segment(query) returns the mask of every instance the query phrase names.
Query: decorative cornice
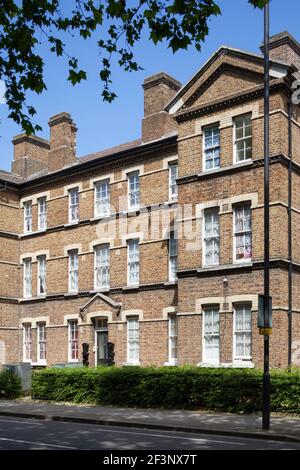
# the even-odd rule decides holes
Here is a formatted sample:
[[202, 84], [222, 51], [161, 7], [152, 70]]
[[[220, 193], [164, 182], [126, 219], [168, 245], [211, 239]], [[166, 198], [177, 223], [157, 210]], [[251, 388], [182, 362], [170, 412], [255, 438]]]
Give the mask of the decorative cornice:
[[177, 80], [164, 72], [162, 72], [146, 78], [145, 79], [143, 85], [142, 85], [144, 90], [151, 88], [160, 84], [163, 84], [167, 86], [177, 92], [182, 86], [182, 84]]
[[[264, 264], [263, 260], [254, 260], [248, 264], [235, 264], [215, 266], [212, 268], [198, 268], [182, 270], [178, 270], [177, 275], [179, 280], [183, 278], [192, 277], [211, 277], [223, 275], [227, 275], [231, 273], [240, 273], [251, 272], [257, 270], [264, 270]], [[270, 269], [284, 269], [288, 270], [290, 262], [283, 258], [270, 259]], [[300, 264], [292, 261], [293, 271], [300, 272]]]
[[142, 85], [144, 90], [146, 90], [155, 86], [158, 86], [159, 84], [163, 84], [168, 86], [170, 88], [177, 92], [180, 88], [181, 87], [177, 85], [171, 81], [164, 77], [161, 77], [148, 83], [145, 83]]
[[19, 235], [15, 233], [11, 232], [7, 232], [2, 230], [0, 230], [0, 237], [11, 238], [9, 239], [14, 239], [18, 240], [19, 239]]
[[[218, 169], [218, 171], [214, 171], [202, 172], [198, 174], [194, 174], [185, 176], [177, 179], [177, 185], [183, 185], [195, 182], [206, 179], [213, 179], [217, 177], [221, 177], [225, 176], [229, 174], [242, 172], [252, 170], [264, 166], [264, 157], [260, 157], [244, 165], [233, 165]], [[275, 164], [279, 163], [288, 166], [289, 162], [289, 158], [285, 155], [281, 154], [270, 156], [270, 164]], [[292, 166], [294, 171], [300, 174], [300, 165], [293, 161]]]
[[50, 118], [48, 122], [50, 128], [56, 125], [66, 122], [71, 125], [74, 129], [75, 130], [77, 130], [76, 126], [70, 114], [66, 112], [61, 112], [63, 113], [60, 113], [51, 117]]
[[263, 71], [260, 73], [253, 70], [243, 68], [232, 64], [227, 62], [223, 62], [209, 77], [205, 82], [200, 85], [197, 89], [187, 100], [184, 104], [183, 109], [185, 109], [190, 106], [193, 101], [201, 94], [205, 92], [212, 84], [216, 79], [220, 77], [224, 72], [229, 71], [244, 77], [248, 77], [263, 78]]
[[[272, 50], [284, 45], [288, 45], [296, 54], [300, 56], [300, 45], [298, 41], [289, 33], [286, 31], [278, 34], [270, 37], [269, 44], [269, 49]], [[263, 54], [264, 50], [264, 44], [263, 44], [259, 47]]]
[[29, 189], [30, 193], [36, 188], [52, 187], [50, 185], [56, 185], [58, 181], [64, 184], [68, 184], [74, 180], [74, 178], [78, 179], [78, 172], [80, 171], [81, 176], [89, 176], [99, 172], [99, 169], [104, 170], [102, 169], [108, 168], [109, 170], [126, 166], [129, 166], [132, 162], [137, 163], [153, 156], [157, 156], [158, 152], [171, 153], [177, 150], [177, 135], [174, 135], [167, 138], [141, 145], [137, 147], [117, 152], [113, 154], [62, 169], [58, 172], [48, 174], [37, 178], [33, 180], [23, 182], [19, 184], [20, 189], [24, 190]]
[[[43, 297], [38, 297], [28, 298], [16, 299], [15, 303], [29, 304], [29, 303], [50, 301], [63, 300], [72, 300], [80, 298], [88, 297], [92, 298], [96, 295], [94, 291], [80, 291], [77, 293], [71, 294], [65, 293], [51, 294], [47, 294]], [[130, 288], [127, 289], [127, 286], [122, 287], [110, 288], [108, 292], [105, 293], [106, 295], [119, 294], [125, 295], [144, 291], [161, 290], [177, 290], [177, 283], [165, 283], [161, 283], [149, 284], [142, 284], [138, 286], [134, 289]], [[1, 303], [1, 297], [0, 300]]]
[[25, 134], [19, 134], [13, 138], [12, 142], [14, 145], [19, 144], [25, 142], [27, 142], [36, 146], [47, 149], [48, 150], [50, 149], [50, 145], [48, 141], [47, 140], [37, 136], [29, 136]]
[[18, 300], [17, 298], [9, 297], [4, 297], [0, 296], [0, 303], [11, 304], [18, 304]]
[[[193, 118], [220, 110], [240, 104], [257, 98], [263, 96], [264, 88], [263, 84], [252, 88], [248, 91], [245, 90], [225, 98], [222, 98], [213, 102], [193, 108], [188, 109], [184, 109], [178, 112], [173, 116], [175, 120], [179, 123], [183, 122], [189, 119]], [[278, 91], [285, 93], [287, 97], [291, 96], [292, 91], [284, 79], [279, 79], [270, 84], [270, 94]]]

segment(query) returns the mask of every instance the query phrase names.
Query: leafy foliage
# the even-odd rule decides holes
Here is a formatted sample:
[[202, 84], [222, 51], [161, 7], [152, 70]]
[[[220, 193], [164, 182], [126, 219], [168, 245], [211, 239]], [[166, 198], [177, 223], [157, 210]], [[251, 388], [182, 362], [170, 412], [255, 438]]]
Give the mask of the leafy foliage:
[[[33, 373], [32, 390], [32, 397], [42, 400], [84, 402], [102, 405], [110, 405], [127, 407], [178, 408], [217, 410], [228, 412], [248, 413], [260, 411], [262, 404], [262, 372], [258, 370], [240, 369], [207, 369], [188, 367], [166, 367], [156, 368], [126, 367], [122, 368], [110, 367], [104, 367], [96, 369], [70, 369], [48, 369]], [[276, 371], [272, 372], [271, 383], [271, 411], [291, 413], [300, 413], [300, 370], [292, 372]]]
[[[43, 57], [36, 51], [44, 39], [52, 52], [58, 56], [66, 56], [69, 70], [68, 80], [74, 85], [87, 78], [86, 72], [79, 67], [77, 58], [69, 55], [65, 44], [60, 36], [69, 33], [71, 38], [77, 33], [84, 41], [96, 35], [101, 59], [99, 77], [102, 83], [102, 98], [110, 103], [117, 95], [112, 89], [111, 65], [113, 56], [117, 59], [119, 66], [126, 71], [135, 71], [141, 69], [134, 56], [132, 48], [141, 38], [143, 34], [149, 34], [149, 40], [155, 44], [164, 41], [173, 52], [193, 46], [199, 50], [209, 31], [208, 24], [210, 18], [221, 14], [220, 8], [214, 0], [138, 0], [134, 1], [118, 0], [70, 0], [66, 2], [59, 0], [0, 0], [0, 79], [4, 80], [7, 88], [6, 97], [10, 112], [9, 116], [29, 134], [41, 129], [39, 125], [31, 123], [36, 112], [34, 108], [27, 104], [26, 93], [29, 90], [39, 94], [45, 90]], [[248, 0], [253, 6], [262, 8], [268, 0]]]
[[21, 383], [20, 378], [14, 374], [9, 370], [5, 370], [1, 372], [0, 373], [0, 398], [11, 399], [13, 399], [18, 397], [22, 394]]

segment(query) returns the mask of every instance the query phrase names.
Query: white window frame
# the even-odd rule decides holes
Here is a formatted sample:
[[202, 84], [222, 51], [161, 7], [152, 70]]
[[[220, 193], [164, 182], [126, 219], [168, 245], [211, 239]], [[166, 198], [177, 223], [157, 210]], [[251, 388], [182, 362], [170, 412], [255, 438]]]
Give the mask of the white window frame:
[[[37, 264], [38, 268], [37, 279], [37, 295], [39, 296], [46, 295], [46, 255], [42, 255], [37, 257]], [[41, 292], [42, 279], [43, 279], [44, 291], [45, 292]], [[41, 270], [42, 264], [43, 266], [43, 270]]]
[[[94, 217], [104, 217], [110, 215], [110, 182], [109, 178], [104, 180], [94, 182]], [[106, 194], [104, 197], [104, 192]]]
[[[171, 202], [177, 201], [178, 195], [178, 186], [176, 181], [178, 178], [178, 162], [176, 161], [174, 162], [170, 162], [168, 166], [169, 176], [169, 201], [173, 201]], [[174, 179], [174, 174], [172, 173], [172, 169], [173, 171], [175, 167], [175, 177]]]
[[[139, 365], [139, 353], [140, 337], [139, 318], [137, 317], [128, 317], [127, 320], [127, 363], [130, 364], [135, 365]], [[137, 344], [136, 351], [137, 351], [136, 356], [132, 360], [131, 356], [132, 348], [131, 344], [132, 345], [136, 343]], [[134, 333], [134, 337], [130, 340], [130, 326], [133, 322], [138, 327], [133, 329]], [[136, 334], [137, 331], [137, 336]]]
[[[168, 364], [171, 365], [177, 365], [178, 361], [178, 319], [176, 315], [177, 314], [169, 314], [168, 319]], [[176, 357], [172, 357], [172, 351], [174, 348], [174, 344], [172, 343], [175, 343], [176, 355]], [[175, 333], [172, 332], [172, 322], [175, 326], [174, 328], [175, 332]]]
[[[204, 308], [203, 307], [202, 316], [202, 363], [213, 364], [215, 365], [220, 364], [220, 350], [221, 352], [220, 346], [220, 317], [219, 306], [208, 306]], [[206, 338], [207, 336], [216, 337], [218, 338], [219, 346], [219, 355], [218, 359], [214, 360], [213, 360], [207, 356], [206, 347]], [[206, 333], [205, 330], [205, 315], [209, 312], [213, 312], [213, 315], [217, 313], [219, 317], [219, 332], [217, 333], [216, 334], [213, 330], [211, 333]], [[212, 324], [213, 326], [213, 322], [212, 320]]]
[[[209, 171], [215, 169], [220, 168], [221, 164], [221, 144], [220, 137], [221, 137], [219, 124], [215, 123], [215, 124], [205, 127], [204, 126], [202, 135], [203, 137], [203, 146], [202, 144], [203, 149], [202, 153], [203, 157], [203, 171]], [[211, 150], [215, 153], [216, 149], [219, 149], [219, 165], [215, 165], [210, 168], [207, 168], [207, 151]], [[212, 131], [212, 141], [214, 136], [214, 131], [215, 131], [218, 130], [219, 140], [219, 144], [217, 145], [212, 144], [211, 146], [207, 147], [206, 146], [206, 141], [205, 139], [207, 130], [208, 131]], [[213, 162], [215, 162], [216, 158], [214, 153], [213, 160], [212, 158]]]
[[[219, 207], [212, 207], [210, 208], [204, 209], [203, 214], [203, 225], [202, 232], [203, 230], [202, 245], [202, 251], [203, 255], [202, 264], [204, 266], [218, 266], [220, 263], [220, 224]], [[218, 218], [218, 235], [214, 235], [212, 227], [210, 236], [206, 236], [206, 229], [205, 231], [206, 223], [206, 219], [209, 214], [212, 218], [214, 213], [216, 213]], [[210, 239], [214, 242], [214, 246], [218, 245], [218, 260], [213, 259], [213, 263], [207, 263], [206, 259], [207, 249], [207, 243]]]
[[[38, 323], [37, 324], [37, 362], [40, 364], [45, 364], [47, 363], [46, 354], [47, 354], [46, 349], [46, 323], [44, 322], [40, 322]], [[43, 344], [44, 350], [44, 357], [41, 357], [41, 353], [43, 348], [41, 347]]]
[[[253, 148], [252, 143], [253, 132], [252, 125], [252, 117], [251, 113], [246, 113], [246, 114], [235, 116], [233, 120], [233, 136], [234, 158], [234, 164], [242, 163], [244, 162], [248, 162], [252, 160], [252, 152]], [[251, 136], [245, 136], [245, 127], [249, 127], [243, 124], [243, 137], [240, 138], [236, 138], [236, 124], [238, 119], [244, 119], [249, 116], [250, 118], [251, 132]], [[246, 149], [251, 148], [251, 157], [240, 160], [237, 159], [238, 155], [237, 143], [240, 142], [245, 141], [250, 138], [251, 140], [251, 147], [245, 147], [244, 150], [244, 155], [246, 158]]]
[[[252, 212], [251, 203], [247, 201], [245, 202], [239, 203], [234, 205], [233, 208], [233, 257], [234, 263], [251, 263], [252, 259], [252, 252], [253, 248], [252, 237]], [[251, 257], [249, 258], [245, 258], [237, 259], [236, 252], [237, 245], [236, 242], [237, 236], [245, 235], [243, 236], [245, 236], [250, 233], [251, 247]], [[236, 232], [236, 212], [238, 208], [243, 207], [243, 213], [245, 210], [245, 206], [249, 207], [250, 213], [250, 230], [243, 230], [239, 232]], [[244, 248], [246, 246], [244, 243]], [[244, 253], [245, 253], [245, 249], [244, 249]]]
[[[31, 363], [32, 361], [32, 327], [31, 323], [23, 323], [22, 328], [23, 326], [23, 362], [27, 363]], [[29, 345], [29, 349], [28, 350], [27, 345]], [[27, 354], [29, 350], [30, 354]]]
[[[168, 254], [169, 276], [169, 282], [173, 282], [177, 281], [177, 270], [178, 248], [178, 244], [175, 232], [171, 232], [170, 235], [168, 242]], [[174, 273], [174, 267], [173, 263], [174, 263], [176, 268]]]
[[28, 258], [23, 260], [23, 297], [26, 298], [31, 298], [32, 296], [32, 262], [31, 258]]
[[[252, 307], [251, 303], [247, 302], [243, 302], [245, 303], [240, 303], [234, 304], [233, 309], [233, 362], [236, 363], [246, 362], [251, 363], [252, 359], [252, 352], [253, 342], [252, 331], [253, 333], [252, 324]], [[245, 336], [246, 334], [250, 334], [251, 340], [251, 355], [248, 355], [238, 356], [236, 352], [236, 343], [237, 333], [240, 333], [244, 335], [244, 342], [245, 340]], [[244, 329], [237, 332], [236, 327], [237, 308], [244, 308], [242, 309], [248, 308], [250, 311], [250, 329], [248, 329], [244, 328]], [[245, 344], [244, 347], [245, 349]]]
[[31, 233], [32, 231], [32, 201], [28, 201], [24, 202], [24, 233]]
[[47, 198], [45, 197], [40, 197], [42, 198], [38, 198], [38, 229], [41, 230], [46, 230], [47, 228]]
[[[110, 284], [110, 244], [101, 244], [103, 245], [98, 245], [94, 247], [94, 289], [97, 290], [104, 288], [109, 288]], [[103, 276], [105, 277], [106, 272], [107, 283], [103, 283]], [[100, 279], [101, 283], [98, 283], [98, 279]], [[99, 276], [98, 274], [99, 271]]]
[[[79, 335], [78, 320], [76, 319], [70, 319], [68, 322], [68, 362], [71, 363], [75, 363], [79, 362], [79, 341], [78, 337]], [[72, 355], [72, 350], [76, 351], [77, 349], [77, 358], [73, 358]], [[75, 340], [73, 335], [75, 330], [77, 333], [77, 337]], [[73, 343], [77, 344], [77, 348], [73, 348]], [[77, 326], [74, 330], [73, 326], [75, 325]]]
[[[139, 246], [139, 239], [132, 239], [127, 241], [127, 284], [130, 286], [138, 286], [139, 284], [140, 265]], [[136, 274], [135, 278], [137, 278], [137, 280], [131, 280], [131, 269], [130, 269], [133, 264], [137, 265], [136, 266]], [[134, 253], [135, 257], [132, 261], [131, 256], [130, 250], [131, 252], [132, 247], [134, 247]]]
[[[140, 174], [138, 170], [134, 171], [127, 174], [128, 186], [128, 209], [133, 210], [138, 210], [140, 206]], [[131, 178], [134, 178], [137, 177], [135, 184], [134, 182], [135, 189], [131, 190]], [[135, 202], [133, 205], [131, 202], [131, 197], [132, 193], [134, 196]]]
[[76, 187], [69, 189], [68, 194], [69, 192], [69, 223], [75, 223], [79, 221], [79, 187]]
[[[69, 280], [68, 284], [70, 293], [76, 293], [78, 292], [79, 280], [79, 259], [78, 250], [71, 250], [68, 252], [69, 262]], [[73, 272], [75, 276], [74, 278], [76, 281], [75, 286], [72, 286], [72, 274]]]

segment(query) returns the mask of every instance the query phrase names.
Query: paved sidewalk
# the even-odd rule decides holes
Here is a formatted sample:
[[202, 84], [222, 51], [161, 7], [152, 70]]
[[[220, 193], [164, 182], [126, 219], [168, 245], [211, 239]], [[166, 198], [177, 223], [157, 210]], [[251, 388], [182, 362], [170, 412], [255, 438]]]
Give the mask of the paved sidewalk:
[[12, 401], [0, 400], [0, 415], [69, 422], [79, 422], [103, 425], [126, 426], [142, 428], [217, 434], [268, 439], [300, 441], [300, 418], [295, 418], [271, 416], [271, 431], [261, 431], [261, 417], [254, 415], [242, 415], [196, 411], [178, 410], [136, 409], [62, 404], [50, 403], [28, 400], [20, 400]]

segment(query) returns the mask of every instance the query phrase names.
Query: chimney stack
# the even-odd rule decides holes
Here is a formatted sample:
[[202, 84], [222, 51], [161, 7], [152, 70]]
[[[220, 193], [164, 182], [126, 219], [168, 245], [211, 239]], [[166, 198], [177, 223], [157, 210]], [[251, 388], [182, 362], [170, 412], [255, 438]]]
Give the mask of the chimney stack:
[[25, 178], [41, 170], [47, 170], [48, 164], [48, 154], [50, 146], [48, 141], [35, 135], [27, 136], [24, 132], [14, 137], [12, 141], [14, 148], [14, 160], [12, 163], [12, 172], [24, 177]]
[[[298, 78], [300, 78], [300, 44], [289, 32], [285, 31], [270, 37], [270, 59], [275, 61], [277, 60], [281, 60], [285, 62], [289, 65], [294, 65], [298, 70], [294, 75]], [[264, 51], [264, 47], [262, 44], [260, 48], [263, 54]]]
[[161, 72], [145, 79], [143, 84], [144, 94], [144, 117], [142, 123], [142, 140], [144, 143], [159, 139], [166, 136], [170, 135], [176, 131], [176, 124], [174, 120], [164, 108], [181, 87], [181, 83], [169, 75], [163, 72]]
[[50, 135], [50, 150], [48, 156], [48, 166], [49, 172], [60, 170], [66, 165], [76, 161], [76, 135], [77, 129], [75, 124], [72, 119], [70, 113], [63, 112], [54, 116], [49, 119]]

